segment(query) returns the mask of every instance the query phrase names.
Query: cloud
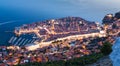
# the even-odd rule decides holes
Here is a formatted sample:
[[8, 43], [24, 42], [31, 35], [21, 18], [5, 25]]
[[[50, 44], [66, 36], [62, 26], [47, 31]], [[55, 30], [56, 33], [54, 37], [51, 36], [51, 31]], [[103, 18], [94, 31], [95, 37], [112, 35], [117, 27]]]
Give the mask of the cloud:
[[[120, 7], [120, 0], [18, 0], [20, 1], [16, 0], [0, 0], [0, 9], [2, 8], [7, 10], [18, 11], [24, 12], [26, 13], [30, 13], [30, 15], [33, 14], [38, 15], [42, 15], [40, 14], [47, 16], [47, 17], [50, 16], [48, 17], [55, 16], [60, 16], [58, 17], [65, 16], [78, 16], [90, 18], [91, 16], [96, 17], [97, 15], [97, 17], [101, 16], [99, 17], [106, 15], [104, 14], [109, 13], [113, 12], [111, 13], [118, 11], [120, 9], [119, 5]], [[100, 18], [95, 18], [98, 19]], [[92, 21], [92, 18], [91, 19]]]

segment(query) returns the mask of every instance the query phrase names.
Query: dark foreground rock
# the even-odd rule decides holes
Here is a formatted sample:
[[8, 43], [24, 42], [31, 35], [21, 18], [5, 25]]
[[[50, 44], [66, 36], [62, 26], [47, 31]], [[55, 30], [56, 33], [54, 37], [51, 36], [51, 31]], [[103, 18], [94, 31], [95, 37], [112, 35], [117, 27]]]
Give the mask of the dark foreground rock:
[[95, 63], [94, 64], [86, 65], [87, 66], [113, 66], [112, 63], [112, 62], [109, 57], [110, 56], [106, 56], [100, 59]]

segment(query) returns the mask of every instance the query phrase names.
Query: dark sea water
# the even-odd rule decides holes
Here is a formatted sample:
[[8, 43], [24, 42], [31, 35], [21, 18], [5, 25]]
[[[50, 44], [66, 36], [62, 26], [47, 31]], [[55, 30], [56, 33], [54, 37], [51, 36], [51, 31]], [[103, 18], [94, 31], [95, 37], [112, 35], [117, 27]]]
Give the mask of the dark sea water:
[[[13, 28], [19, 26], [23, 24], [22, 22], [17, 21], [15, 22], [8, 23], [1, 25], [0, 26], [0, 45], [9, 45], [7, 43], [8, 41], [14, 34], [12, 31], [15, 29]], [[3, 21], [0, 22], [0, 23], [5, 22], [7, 22], [7, 20]], [[6, 31], [10, 31], [11, 32], [6, 32]]]
[[22, 26], [24, 24], [29, 24], [34, 22], [38, 22], [39, 20], [39, 22], [47, 19], [51, 19], [55, 17], [51, 17], [47, 14], [46, 16], [44, 13], [44, 16], [41, 12], [38, 16], [38, 14], [27, 13], [29, 12], [15, 11], [14, 10], [12, 11], [13, 10], [0, 9], [0, 46], [3, 45], [9, 45], [8, 42], [10, 39], [14, 34], [13, 32], [16, 26], [17, 27]]
[[9, 45], [8, 42], [12, 36], [16, 36], [15, 35], [13, 32], [16, 26], [17, 27], [22, 26], [24, 24], [29, 24], [35, 22], [41, 21], [45, 19], [44, 18], [42, 19], [24, 19], [23, 17], [23, 20], [15, 19], [1, 19], [0, 22], [0, 46], [7, 45]]

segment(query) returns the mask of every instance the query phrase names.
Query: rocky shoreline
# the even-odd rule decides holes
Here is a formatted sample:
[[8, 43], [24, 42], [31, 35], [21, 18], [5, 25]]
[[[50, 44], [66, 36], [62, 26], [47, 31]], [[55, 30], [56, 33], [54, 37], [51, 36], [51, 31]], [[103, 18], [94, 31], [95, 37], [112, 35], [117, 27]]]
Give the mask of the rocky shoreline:
[[104, 57], [100, 59], [95, 63], [88, 65], [85, 66], [113, 66], [112, 63], [111, 58], [110, 60], [109, 56], [104, 56]]

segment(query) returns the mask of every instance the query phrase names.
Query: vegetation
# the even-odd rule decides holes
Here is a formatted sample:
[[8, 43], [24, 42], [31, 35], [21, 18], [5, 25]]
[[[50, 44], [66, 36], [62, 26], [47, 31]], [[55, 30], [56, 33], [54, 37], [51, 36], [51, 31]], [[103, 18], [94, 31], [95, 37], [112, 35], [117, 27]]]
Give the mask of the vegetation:
[[101, 52], [105, 55], [109, 55], [112, 51], [112, 44], [108, 42], [104, 42], [103, 47], [102, 45]]
[[19, 66], [85, 66], [87, 64], [91, 64], [95, 62], [100, 58], [103, 57], [103, 54], [101, 53], [97, 54], [93, 54], [82, 57], [78, 58], [70, 59], [72, 60], [62, 61], [64, 60], [58, 61], [54, 61], [43, 63], [33, 62], [35, 63], [28, 63], [21, 65], [16, 65]]

